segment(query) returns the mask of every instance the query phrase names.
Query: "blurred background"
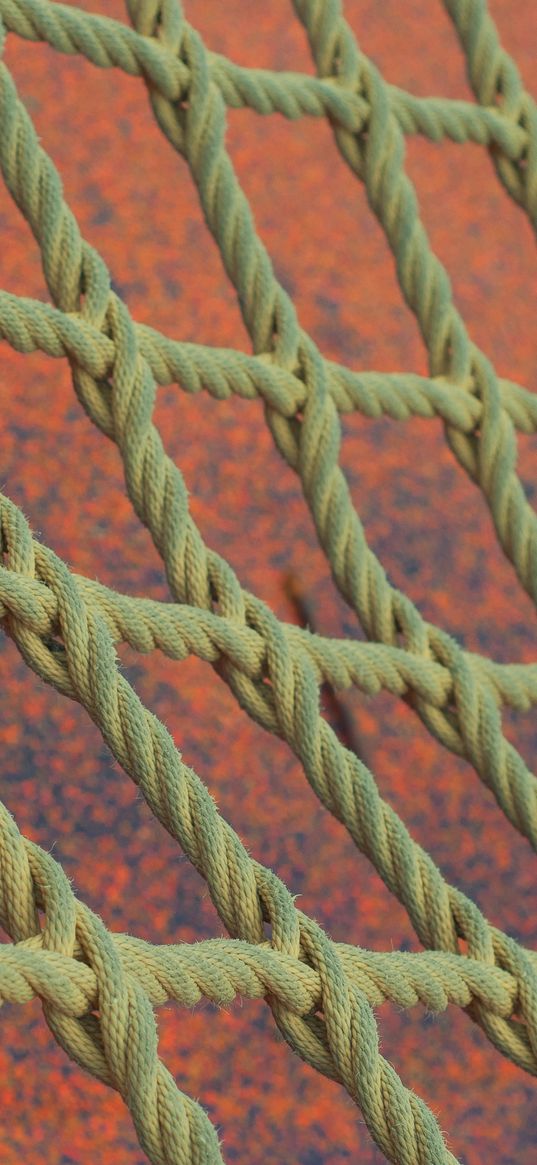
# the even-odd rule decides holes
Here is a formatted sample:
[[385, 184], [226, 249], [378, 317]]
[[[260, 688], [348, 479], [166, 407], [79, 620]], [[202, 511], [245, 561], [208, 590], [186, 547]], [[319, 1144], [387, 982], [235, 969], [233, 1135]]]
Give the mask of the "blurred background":
[[[5, 57], [45, 148], [60, 170], [69, 203], [85, 236], [102, 254], [133, 317], [182, 340], [250, 350], [235, 298], [204, 221], [188, 168], [161, 136], [153, 120], [143, 82], [9, 35]], [[0, 738], [3, 744], [2, 796], [22, 831], [59, 859], [80, 895], [110, 926], [155, 941], [188, 941], [225, 935], [203, 882], [155, 819], [112, 757], [84, 710], [36, 679], [4, 636], [1, 653]], [[398, 290], [393, 259], [360, 185], [344, 167], [326, 123], [229, 111], [229, 150], [278, 275], [324, 355], [355, 368], [426, 373], [426, 357], [417, 327]], [[404, 912], [339, 824], [320, 806], [288, 748], [250, 722], [210, 667], [194, 659], [181, 664], [120, 649], [125, 672], [148, 707], [161, 718], [253, 856], [273, 868], [334, 939], [377, 949], [420, 949]], [[535, 613], [497, 544], [484, 500], [453, 460], [438, 421], [373, 422], [356, 414], [344, 419], [343, 463], [369, 541], [394, 583], [409, 594], [422, 612], [468, 647], [505, 661], [535, 660]], [[192, 512], [208, 544], [229, 559], [242, 581], [286, 620], [307, 619], [320, 633], [357, 636], [357, 623], [335, 592], [296, 478], [274, 449], [259, 402], [218, 402], [168, 388], [158, 391], [157, 422], [190, 490]], [[34, 531], [77, 571], [134, 595], [169, 599], [161, 563], [126, 499], [119, 453], [90, 423], [73, 393], [67, 362], [17, 354], [3, 344], [0, 386], [3, 416], [1, 487], [24, 511]], [[243, 1001], [222, 1012], [204, 1003], [191, 1013], [169, 1004], [158, 1012], [162, 1056], [181, 1088], [201, 1101], [219, 1130], [228, 1163], [326, 1165], [350, 1159], [369, 1165], [385, 1161], [345, 1091], [304, 1065], [282, 1042], [264, 1001]], [[326, 706], [326, 714], [375, 773], [381, 790], [451, 881], [476, 900], [490, 921], [530, 946], [537, 942], [537, 921], [530, 905], [534, 871], [529, 845], [511, 828], [471, 768], [440, 748], [408, 708], [387, 694], [370, 701], [355, 691]], [[433, 247], [452, 277], [455, 300], [471, 333], [502, 374], [533, 389], [535, 381], [535, 253], [530, 225], [500, 184], [484, 148], [408, 139], [407, 161]], [[496, 1052], [469, 1018], [454, 1008], [438, 1018], [386, 1004], [378, 1012], [383, 1054], [433, 1109], [455, 1155], [467, 1165], [530, 1165], [536, 1158], [535, 1084]], [[37, 1003], [2, 1008], [0, 1054], [1, 1165], [145, 1164], [128, 1112], [117, 1095], [80, 1071], [54, 1043]], [[472, 99], [458, 42], [440, 3], [348, 0], [346, 11], [360, 44], [389, 81], [416, 94]], [[286, 0], [260, 5], [250, 0], [189, 0], [185, 13], [211, 48], [243, 64], [313, 72], [305, 37]], [[1, 287], [18, 294], [48, 300], [37, 246], [4, 187], [0, 188]], [[528, 6], [509, 0], [490, 0], [501, 38], [530, 87], [537, 55], [537, 25]], [[535, 717], [507, 717], [507, 731], [531, 766], [537, 751]], [[536, 492], [531, 438], [520, 437], [520, 468], [531, 500]], [[123, 7], [117, 0], [85, 0], [84, 7], [126, 21]]]

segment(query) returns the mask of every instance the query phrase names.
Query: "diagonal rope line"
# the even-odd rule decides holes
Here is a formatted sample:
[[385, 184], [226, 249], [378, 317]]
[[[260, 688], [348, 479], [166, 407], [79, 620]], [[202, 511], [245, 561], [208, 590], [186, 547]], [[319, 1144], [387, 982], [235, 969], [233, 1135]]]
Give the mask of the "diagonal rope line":
[[[109, 273], [98, 253], [86, 243], [65, 201], [59, 176], [40, 144], [5, 64], [0, 65], [0, 164], [7, 186], [37, 239], [53, 307], [0, 292], [0, 335], [15, 348], [69, 358], [76, 393], [92, 421], [119, 446], [129, 496], [163, 560], [174, 604], [130, 599], [70, 573], [58, 557], [33, 539], [22, 513], [0, 496], [3, 566], [0, 570], [0, 618], [30, 666], [47, 681], [85, 706], [114, 754], [142, 790], [151, 808], [206, 879], [216, 908], [231, 935], [250, 951], [266, 950], [264, 923], [272, 927], [273, 976], [264, 993], [285, 1040], [304, 1060], [344, 1085], [388, 1159], [403, 1163], [453, 1161], [434, 1117], [380, 1056], [372, 1006], [384, 998], [451, 1000], [466, 1008], [501, 1052], [532, 1073], [537, 1069], [537, 957], [488, 923], [474, 903], [448, 884], [378, 791], [373, 775], [341, 741], [319, 713], [319, 683], [391, 691], [407, 699], [440, 742], [469, 759], [511, 822], [537, 846], [537, 780], [502, 732], [501, 704], [526, 710], [537, 701], [534, 665], [503, 665], [463, 651], [448, 634], [424, 620], [410, 599], [390, 585], [367, 540], [339, 464], [340, 413], [358, 409], [368, 416], [440, 416], [457, 460], [485, 495], [500, 542], [530, 597], [537, 599], [536, 522], [516, 473], [516, 429], [530, 434], [536, 427], [537, 408], [531, 392], [498, 377], [484, 354], [473, 344], [453, 303], [449, 277], [428, 246], [414, 189], [404, 171], [403, 134], [419, 132], [433, 140], [475, 141], [490, 148], [501, 182], [534, 222], [536, 206], [535, 107], [481, 0], [446, 0], [479, 104], [416, 97], [387, 84], [358, 46], [336, 0], [296, 0], [294, 6], [308, 33], [318, 77], [245, 68], [207, 50], [175, 0], [128, 0], [132, 27], [45, 0], [0, 0], [3, 28], [144, 79], [159, 127], [189, 165], [205, 216], [237, 293], [254, 355], [182, 344], [136, 322], [111, 289]], [[114, 643], [122, 641], [180, 659], [192, 651], [213, 664], [253, 719], [288, 742], [321, 802], [340, 820], [408, 911], [422, 945], [420, 995], [414, 970], [332, 942], [297, 906], [275, 873], [251, 859], [198, 777], [183, 763], [163, 725], [149, 713], [117, 670]], [[268, 115], [328, 117], [342, 154], [361, 181], [393, 251], [402, 292], [415, 314], [429, 353], [430, 377], [353, 372], [325, 359], [298, 322], [293, 304], [277, 281], [224, 144], [226, 107], [246, 106]], [[152, 1005], [174, 995], [173, 952], [132, 944], [126, 965], [120, 943], [75, 899], [59, 867], [22, 838], [3, 808], [0, 813], [0, 908], [15, 946], [0, 953], [0, 997], [24, 999], [38, 990], [51, 1031], [74, 1059], [121, 1092], [131, 1111], [141, 1144], [153, 1162], [220, 1161], [219, 1141], [201, 1107], [179, 1092], [158, 1058]], [[276, 447], [298, 475], [336, 584], [372, 641], [370, 645], [321, 638], [283, 624], [239, 580], [227, 562], [207, 547], [189, 512], [186, 486], [152, 421], [157, 384], [178, 382], [185, 391], [261, 398]], [[305, 1011], [296, 1005], [297, 976], [315, 973], [316, 996]], [[375, 969], [376, 996], [365, 971], [356, 983], [356, 956]], [[281, 988], [284, 964], [295, 985]], [[167, 996], [154, 987], [165, 972]], [[47, 910], [43, 932], [35, 908]]]
[[[376, 1024], [365, 994], [351, 985], [333, 943], [315, 922], [296, 908], [293, 897], [274, 872], [251, 859], [235, 832], [218, 812], [211, 795], [196, 774], [184, 764], [165, 727], [145, 709], [117, 668], [113, 645], [98, 612], [83, 603], [68, 568], [50, 550], [46, 555], [46, 582], [57, 594], [61, 632], [66, 648], [64, 664], [74, 697], [84, 704], [118, 760], [139, 787], [152, 810], [206, 880], [215, 906], [230, 935], [255, 943], [264, 941], [264, 920], [270, 923], [274, 948], [297, 958], [302, 952], [319, 974], [326, 1035], [321, 1038], [318, 1022], [300, 1023], [277, 998], [267, 997], [279, 1029], [294, 1050], [340, 1083], [360, 1106], [371, 1133], [390, 1160], [405, 1162], [456, 1162], [446, 1147], [435, 1119], [419, 1098], [407, 1090], [379, 1051]], [[187, 1159], [218, 1160], [214, 1146], [209, 1155], [199, 1111], [183, 1105], [172, 1125], [173, 1138], [164, 1144], [172, 1110], [171, 1083], [166, 1075], [161, 1085], [154, 1037], [146, 1064], [139, 1062], [152, 1031], [147, 1011], [123, 979], [109, 936], [94, 927], [93, 941], [102, 963], [100, 1007], [104, 1057], [132, 1113], [140, 1140], [153, 1162], [173, 1163]], [[33, 543], [22, 513], [4, 498], [2, 506], [2, 539], [8, 558], [21, 573], [32, 574]], [[57, 1039], [79, 1063], [93, 1071], [92, 1050], [79, 1051], [78, 1026], [74, 1030], [54, 1013], [46, 1017]], [[6, 624], [25, 658], [33, 637], [26, 627]], [[9, 872], [14, 868], [13, 844], [8, 848]], [[62, 925], [67, 911], [61, 903], [56, 914]], [[519, 948], [516, 958], [522, 966], [529, 959]], [[140, 1056], [129, 1058], [132, 1045], [140, 1048]], [[144, 1023], [138, 1027], [137, 1013], [142, 1012]], [[160, 1088], [165, 1090], [166, 1106], [160, 1098]], [[466, 900], [459, 894], [461, 910]], [[176, 1106], [182, 1098], [174, 1093]]]

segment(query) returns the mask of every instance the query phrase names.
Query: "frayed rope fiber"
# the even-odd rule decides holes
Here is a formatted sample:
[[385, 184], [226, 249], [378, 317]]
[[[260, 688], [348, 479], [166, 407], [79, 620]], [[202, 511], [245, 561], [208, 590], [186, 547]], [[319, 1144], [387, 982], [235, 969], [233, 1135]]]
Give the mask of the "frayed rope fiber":
[[[537, 849], [537, 786], [535, 776], [503, 732], [502, 709], [529, 710], [537, 704], [537, 665], [502, 664], [463, 649], [445, 631], [424, 619], [409, 597], [391, 585], [366, 536], [340, 465], [341, 414], [439, 417], [458, 463], [484, 495], [501, 546], [527, 595], [537, 603], [537, 521], [516, 471], [517, 433], [537, 430], [537, 398], [522, 386], [498, 377], [453, 304], [449, 275], [431, 249], [405, 165], [405, 134], [487, 146], [500, 181], [535, 226], [537, 215], [537, 117], [513, 60], [504, 52], [484, 0], [443, 0], [463, 49], [475, 102], [416, 97], [389, 84], [361, 50], [337, 0], [293, 0], [309, 41], [317, 76], [242, 67], [208, 50], [176, 0], [127, 0], [130, 25], [48, 0], [0, 0], [0, 48], [9, 32], [143, 79], [159, 130], [188, 164], [204, 214], [238, 298], [252, 354], [176, 341], [133, 319], [99, 253], [85, 241], [5, 63], [0, 62], [0, 165], [5, 183], [36, 238], [51, 304], [0, 292], [0, 337], [20, 353], [39, 351], [69, 360], [75, 394], [90, 419], [119, 449], [129, 498], [163, 561], [173, 603], [129, 597], [71, 571], [32, 531], [20, 509], [0, 494], [0, 620], [30, 667], [45, 681], [84, 706], [112, 753], [204, 879], [230, 939], [160, 946], [109, 929], [76, 895], [57, 860], [20, 834], [12, 815], [0, 803], [0, 922], [12, 941], [0, 947], [0, 1000], [22, 1003], [38, 996], [54, 1037], [74, 1061], [121, 1094], [131, 1113], [141, 1147], [153, 1165], [212, 1165], [223, 1160], [220, 1140], [203, 1107], [180, 1090], [159, 1057], [154, 1008], [169, 999], [189, 1008], [204, 997], [222, 1005], [240, 996], [266, 999], [282, 1037], [303, 1060], [347, 1090], [386, 1159], [399, 1165], [455, 1165], [435, 1116], [381, 1055], [374, 1009], [388, 999], [401, 1007], [464, 1008], [500, 1052], [526, 1072], [537, 1075], [537, 955], [488, 922], [474, 902], [449, 883], [380, 793], [372, 772], [340, 739], [321, 712], [320, 685], [403, 697], [443, 746], [469, 761], [513, 827]], [[407, 912], [424, 951], [379, 953], [332, 941], [276, 874], [250, 855], [197, 774], [184, 763], [165, 726], [144, 706], [118, 667], [116, 645], [123, 643], [144, 654], [157, 649], [176, 661], [194, 655], [212, 664], [253, 720], [289, 744], [319, 800], [342, 824]], [[341, 155], [364, 189], [392, 250], [402, 295], [416, 317], [428, 354], [429, 376], [356, 372], [326, 359], [301, 326], [291, 299], [278, 281], [225, 147], [226, 107], [328, 120]], [[229, 563], [207, 546], [189, 510], [187, 488], [153, 420], [157, 386], [172, 384], [187, 392], [260, 399], [275, 446], [298, 477], [335, 585], [357, 617], [368, 642], [327, 638], [282, 621], [242, 584]]]

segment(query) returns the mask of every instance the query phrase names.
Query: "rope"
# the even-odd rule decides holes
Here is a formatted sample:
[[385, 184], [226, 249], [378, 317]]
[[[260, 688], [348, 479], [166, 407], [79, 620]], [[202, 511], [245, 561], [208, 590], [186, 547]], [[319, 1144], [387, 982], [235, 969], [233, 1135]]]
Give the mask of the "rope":
[[[0, 337], [21, 353], [38, 350], [69, 361], [75, 393], [91, 421], [119, 447], [129, 499], [162, 558], [173, 602], [128, 597], [74, 573], [33, 534], [22, 511], [0, 493], [0, 620], [30, 667], [45, 681], [84, 706], [113, 754], [204, 879], [230, 939], [158, 947], [111, 931], [76, 896], [57, 861], [21, 835], [8, 809], [0, 803], [0, 922], [12, 940], [0, 948], [0, 999], [23, 1003], [38, 995], [54, 1038], [78, 1064], [121, 1094], [129, 1108], [141, 1146], [154, 1165], [221, 1162], [220, 1141], [202, 1106], [182, 1092], [159, 1058], [154, 1008], [170, 999], [190, 1008], [204, 996], [225, 1007], [238, 995], [266, 999], [285, 1041], [306, 1062], [347, 1089], [386, 1159], [402, 1165], [455, 1163], [434, 1115], [380, 1054], [374, 1009], [388, 1000], [402, 1007], [463, 1008], [505, 1057], [537, 1076], [537, 953], [526, 949], [486, 919], [475, 903], [449, 883], [379, 792], [373, 773], [341, 740], [321, 713], [320, 686], [356, 687], [372, 696], [385, 689], [407, 702], [441, 744], [470, 763], [512, 825], [537, 849], [537, 779], [502, 729], [502, 707], [526, 711], [537, 703], [537, 665], [503, 664], [464, 650], [391, 584], [368, 542], [339, 463], [342, 414], [356, 410], [369, 417], [440, 417], [456, 460], [484, 495], [502, 547], [526, 593], [537, 603], [537, 521], [516, 471], [516, 433], [537, 431], [537, 403], [528, 389], [497, 376], [488, 358], [472, 341], [452, 299], [449, 276], [430, 248], [412, 183], [405, 172], [404, 134], [488, 146], [500, 181], [535, 226], [537, 211], [537, 111], [481, 0], [444, 0], [464, 52], [476, 103], [414, 96], [387, 84], [359, 46], [337, 0], [294, 0], [309, 41], [318, 76], [244, 68], [208, 50], [176, 0], [126, 0], [132, 26], [48, 0], [0, 0], [0, 50], [8, 31], [143, 79], [158, 127], [189, 165], [206, 219], [238, 298], [253, 354], [179, 342], [135, 321], [114, 290], [103, 258], [84, 239], [64, 196], [60, 176], [41, 145], [6, 64], [0, 61], [0, 166], [6, 185], [35, 236], [52, 305], [0, 292]], [[155, 649], [178, 661], [192, 653], [214, 666], [251, 718], [290, 745], [318, 799], [343, 825], [408, 912], [423, 952], [381, 954], [331, 940], [272, 870], [252, 858], [197, 774], [185, 764], [165, 727], [142, 703], [117, 667], [116, 646], [123, 641], [144, 654]], [[401, 291], [419, 324], [429, 357], [429, 376], [353, 371], [326, 359], [300, 324], [294, 305], [275, 275], [225, 146], [226, 107], [291, 117], [327, 117], [348, 168], [361, 180], [394, 255]], [[298, 476], [335, 584], [371, 642], [329, 639], [285, 623], [241, 583], [229, 564], [206, 545], [190, 513], [186, 485], [152, 420], [158, 385], [259, 400], [276, 447]]]

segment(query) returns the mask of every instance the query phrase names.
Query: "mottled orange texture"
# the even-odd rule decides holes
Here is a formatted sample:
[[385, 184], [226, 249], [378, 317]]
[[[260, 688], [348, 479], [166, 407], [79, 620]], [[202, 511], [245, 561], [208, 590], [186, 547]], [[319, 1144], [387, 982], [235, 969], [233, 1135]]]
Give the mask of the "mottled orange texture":
[[[202, 217], [188, 169], [157, 132], [141, 81], [9, 36], [6, 57], [43, 143], [62, 173], [66, 195], [86, 237], [102, 253], [133, 316], [179, 339], [249, 349], [235, 298]], [[84, 711], [47, 687], [25, 667], [11, 641], [3, 639], [0, 732], [3, 748], [2, 796], [24, 833], [55, 853], [83, 897], [112, 929], [130, 931], [155, 941], [187, 941], [224, 934], [204, 885], [112, 759]], [[357, 368], [426, 372], [424, 348], [397, 286], [393, 260], [360, 186], [345, 169], [326, 123], [230, 111], [227, 143], [263, 239], [306, 327], [326, 356]], [[333, 938], [377, 949], [418, 948], [406, 915], [336, 821], [319, 805], [287, 747], [251, 723], [210, 667], [194, 660], [179, 664], [121, 649], [122, 664], [144, 702], [162, 719], [254, 857], [273, 868]], [[520, 662], [535, 658], [535, 614], [499, 549], [483, 499], [455, 464], [438, 421], [394, 422], [344, 418], [343, 463], [369, 540], [395, 584], [407, 591], [423, 613], [473, 649]], [[355, 636], [356, 623], [335, 593], [296, 478], [275, 452], [258, 403], [189, 398], [172, 388], [159, 391], [156, 419], [190, 489], [192, 513], [209, 545], [229, 558], [241, 580], [286, 619], [300, 618], [290, 578], [318, 631]], [[35, 531], [75, 570], [133, 594], [169, 598], [161, 565], [125, 494], [119, 453], [87, 420], [73, 393], [67, 364], [38, 355], [23, 357], [2, 346], [2, 488], [23, 509]], [[279, 1038], [268, 1008], [259, 1000], [220, 1011], [203, 1004], [190, 1014], [170, 1005], [159, 1012], [162, 1057], [182, 1088], [205, 1104], [222, 1137], [225, 1159], [256, 1165], [329, 1165], [349, 1158], [370, 1165], [382, 1160], [345, 1092], [301, 1063]], [[489, 919], [530, 946], [537, 942], [537, 921], [530, 905], [534, 868], [528, 844], [513, 831], [468, 765], [441, 750], [409, 709], [386, 694], [370, 702], [356, 692], [324, 707], [340, 733], [350, 732], [388, 799], [451, 881], [475, 899]], [[499, 373], [533, 387], [535, 371], [535, 253], [528, 221], [500, 187], [485, 149], [411, 140], [406, 153], [433, 248], [446, 265], [471, 336], [493, 360]], [[465, 1015], [453, 1009], [438, 1019], [386, 1005], [379, 1013], [383, 1053], [435, 1111], [452, 1150], [467, 1165], [534, 1165], [537, 1148], [534, 1082], [502, 1058]], [[37, 1003], [3, 1009], [0, 1054], [1, 1165], [142, 1165], [145, 1160], [122, 1100], [76, 1068], [54, 1044]], [[456, 37], [439, 3], [349, 0], [346, 11], [362, 46], [390, 82], [420, 94], [471, 98]], [[186, 13], [211, 48], [245, 64], [312, 72], [306, 41], [287, 0], [259, 4], [249, 0], [189, 0]], [[36, 244], [5, 190], [1, 188], [2, 288], [46, 299]], [[537, 27], [529, 5], [490, 0], [503, 42], [531, 86], [537, 52]], [[533, 717], [508, 718], [508, 729], [529, 762], [537, 750]], [[523, 480], [535, 481], [530, 439], [520, 438]], [[101, 0], [99, 12], [126, 20], [121, 3]]]

